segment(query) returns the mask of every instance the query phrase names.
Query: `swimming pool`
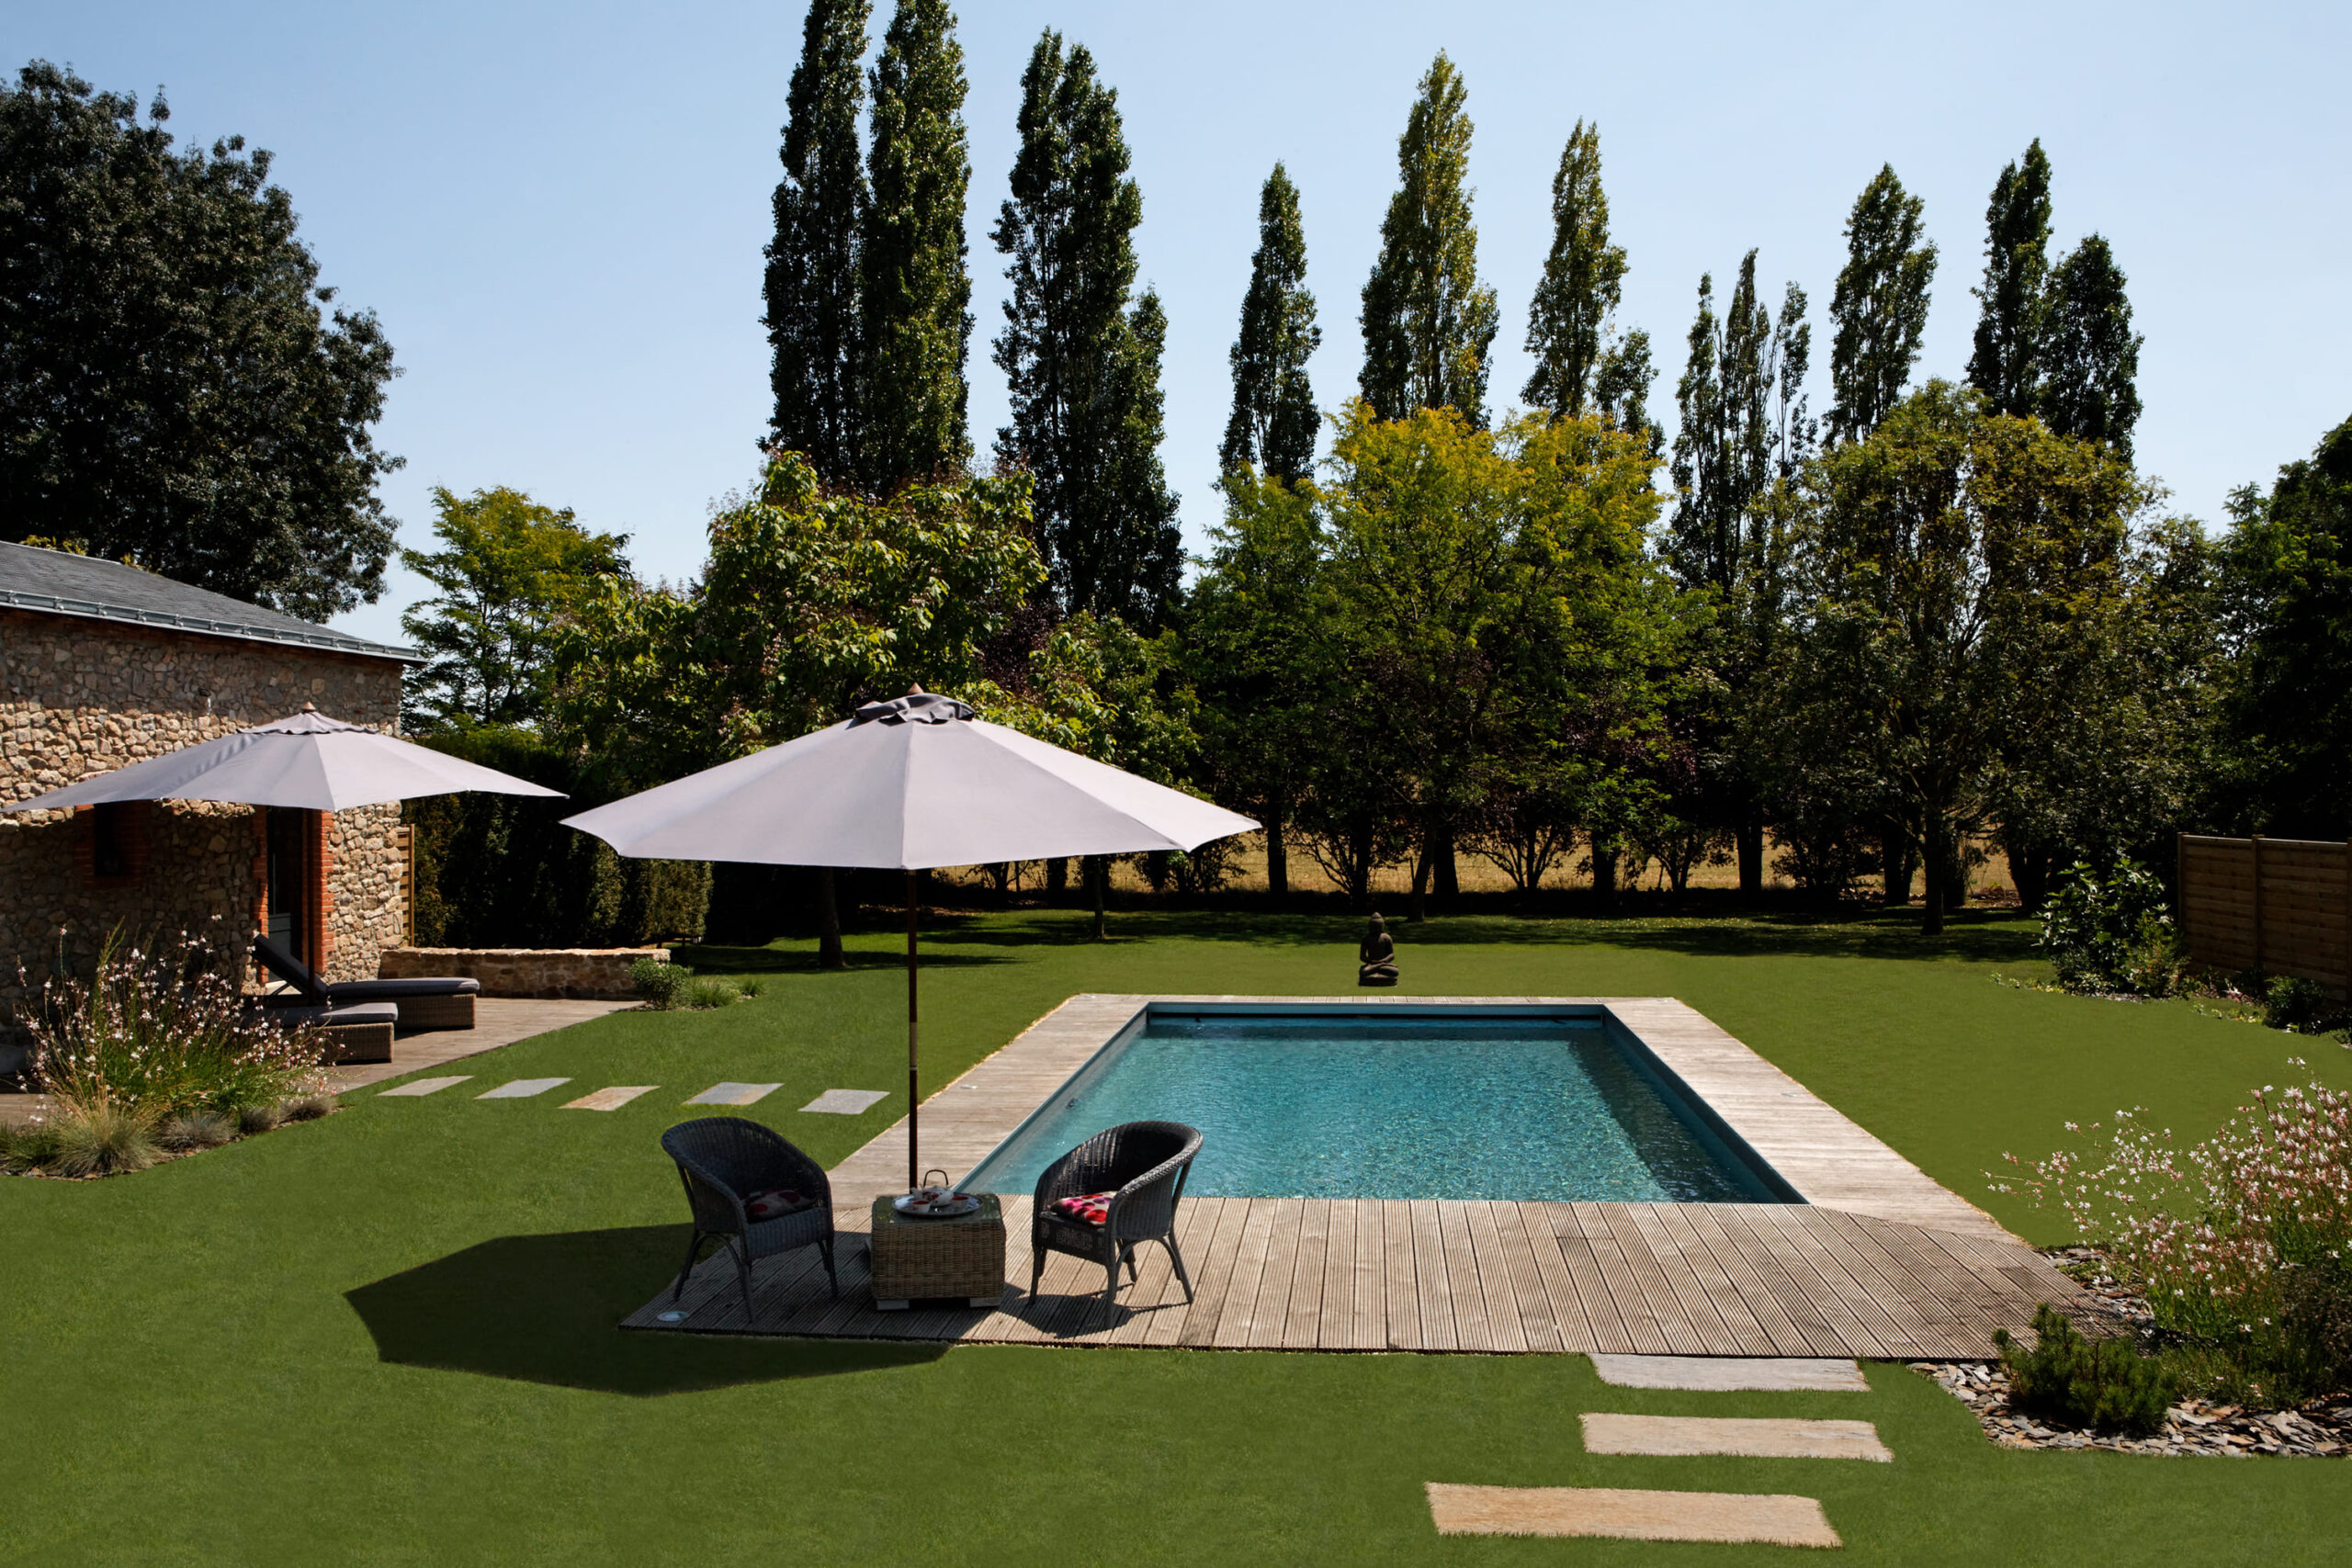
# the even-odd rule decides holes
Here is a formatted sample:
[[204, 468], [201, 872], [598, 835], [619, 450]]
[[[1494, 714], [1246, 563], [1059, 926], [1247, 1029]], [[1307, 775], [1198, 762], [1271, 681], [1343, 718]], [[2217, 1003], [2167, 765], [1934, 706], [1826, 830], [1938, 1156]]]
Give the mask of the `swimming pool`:
[[1030, 1192], [1045, 1166], [1096, 1131], [1130, 1120], [1164, 1119], [1195, 1125], [1205, 1138], [1186, 1190], [1208, 1196], [1752, 1202], [1797, 1201], [1795, 1193], [1711, 1114], [1690, 1101], [1640, 1042], [1600, 1008], [1300, 1004], [1285, 1008], [1153, 1004], [1119, 1032], [966, 1177], [963, 1186], [1005, 1193]]

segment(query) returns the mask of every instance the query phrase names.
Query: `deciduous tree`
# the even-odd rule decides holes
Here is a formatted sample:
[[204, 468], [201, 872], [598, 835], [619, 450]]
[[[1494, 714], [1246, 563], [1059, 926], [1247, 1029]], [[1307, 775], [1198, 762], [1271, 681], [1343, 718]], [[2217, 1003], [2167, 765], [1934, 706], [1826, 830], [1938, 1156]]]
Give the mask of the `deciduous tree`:
[[1448, 57], [1441, 51], [1423, 78], [1398, 145], [1400, 185], [1383, 220], [1380, 253], [1361, 297], [1364, 360], [1360, 383], [1363, 395], [1380, 419], [1395, 421], [1423, 408], [1454, 408], [1476, 427], [1487, 423], [1485, 400], [1491, 344], [1499, 324], [1494, 291], [1478, 281], [1476, 229], [1466, 175], [1473, 126], [1466, 113], [1466, 87]]
[[1314, 298], [1305, 288], [1306, 254], [1296, 191], [1279, 161], [1261, 189], [1259, 247], [1253, 257], [1251, 279], [1242, 306], [1238, 335], [1229, 353], [1234, 403], [1219, 454], [1220, 469], [1229, 475], [1245, 465], [1288, 482], [1303, 479], [1312, 470], [1319, 423], [1306, 366], [1321, 341]]
[[271, 156], [234, 137], [175, 152], [160, 92], [141, 124], [135, 97], [99, 91], [69, 72], [35, 61], [0, 89], [0, 538], [49, 537], [216, 592], [317, 621], [378, 598], [395, 529], [376, 491], [380, 477], [400, 465], [373, 444], [394, 358], [373, 313], [334, 309], [285, 190], [270, 184]]

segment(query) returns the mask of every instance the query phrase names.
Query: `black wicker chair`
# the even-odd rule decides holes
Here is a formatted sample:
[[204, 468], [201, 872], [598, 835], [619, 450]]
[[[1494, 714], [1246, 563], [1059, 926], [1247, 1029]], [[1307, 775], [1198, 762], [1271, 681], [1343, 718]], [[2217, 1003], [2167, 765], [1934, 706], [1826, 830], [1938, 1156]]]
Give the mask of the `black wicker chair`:
[[[1032, 1240], [1033, 1273], [1030, 1294], [1035, 1299], [1047, 1252], [1057, 1251], [1101, 1263], [1106, 1268], [1105, 1308], [1115, 1306], [1121, 1262], [1125, 1263], [1131, 1281], [1137, 1277], [1134, 1255], [1137, 1243], [1156, 1240], [1167, 1248], [1189, 1304], [1193, 1293], [1175, 1235], [1176, 1212], [1190, 1167], [1204, 1141], [1199, 1131], [1180, 1123], [1152, 1121], [1125, 1123], [1098, 1134], [1049, 1166], [1040, 1176], [1034, 1196]], [[1106, 1221], [1098, 1226], [1068, 1218], [1053, 1210], [1056, 1199], [1112, 1191]]]
[[[675, 1162], [691, 1206], [694, 1227], [685, 1260], [673, 1292], [677, 1301], [707, 1238], [718, 1238], [735, 1258], [748, 1320], [752, 1314], [751, 1280], [752, 1261], [813, 1244], [820, 1247], [834, 1297], [840, 1296], [835, 1263], [833, 1212], [828, 1178], [817, 1162], [768, 1127], [741, 1117], [710, 1117], [676, 1124], [662, 1135], [662, 1145]], [[745, 1212], [744, 1198], [751, 1193], [786, 1189], [819, 1199], [818, 1205], [771, 1220], [752, 1220]]]

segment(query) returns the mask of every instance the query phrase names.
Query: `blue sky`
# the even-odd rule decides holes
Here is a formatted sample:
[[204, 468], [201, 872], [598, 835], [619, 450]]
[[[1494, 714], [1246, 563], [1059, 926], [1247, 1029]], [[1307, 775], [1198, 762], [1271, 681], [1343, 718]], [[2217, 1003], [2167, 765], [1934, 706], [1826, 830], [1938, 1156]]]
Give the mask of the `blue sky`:
[[[1470, 91], [1481, 265], [1504, 313], [1491, 390], [1507, 404], [1525, 379], [1524, 312], [1549, 240], [1549, 180], [1574, 120], [1599, 120], [1615, 234], [1631, 254], [1623, 321], [1652, 332], [1663, 372], [1652, 411], [1667, 422], [1700, 273], [1726, 277], [1752, 245], [1770, 299], [1792, 276], [1814, 296], [1816, 408], [1826, 406], [1826, 311], [1848, 208], [1884, 161], [1921, 197], [1942, 256], [1920, 374], [1960, 375], [1969, 352], [1987, 192], [1999, 168], [2039, 135], [2053, 161], [2057, 242], [2102, 231], [2127, 272], [2144, 345], [2138, 454], [2188, 513], [2214, 522], [2228, 490], [2305, 452], [2352, 408], [2343, 365], [2352, 318], [2341, 69], [2352, 33], [2346, 8], [2052, 5], [1702, 6], [1224, 4], [1129, 6], [1008, 2], [963, 7], [972, 152], [973, 424], [983, 452], [1006, 404], [987, 345], [1001, 325], [1001, 263], [986, 238], [1004, 193], [1021, 67], [1043, 27], [1088, 44], [1120, 96], [1146, 210], [1136, 246], [1170, 316], [1166, 461], [1195, 549], [1216, 516], [1215, 453], [1230, 399], [1226, 363], [1254, 243], [1257, 188], [1277, 157], [1297, 182], [1326, 343], [1312, 369], [1327, 409], [1351, 392], [1361, 348], [1355, 318], [1415, 82], [1441, 47], [1462, 67]], [[429, 488], [512, 485], [631, 536], [640, 570], [677, 578], [697, 568], [709, 503], [751, 478], [768, 400], [759, 283], [784, 98], [803, 18], [799, 5], [419, 4], [361, 6], [10, 2], [5, 59], [52, 58], [108, 89], [168, 92], [175, 132], [207, 141], [233, 130], [273, 151], [327, 282], [380, 315], [401, 364], [379, 439], [408, 463], [385, 487], [406, 544], [429, 541]], [[386, 598], [338, 624], [390, 638], [415, 581], [395, 571]]]

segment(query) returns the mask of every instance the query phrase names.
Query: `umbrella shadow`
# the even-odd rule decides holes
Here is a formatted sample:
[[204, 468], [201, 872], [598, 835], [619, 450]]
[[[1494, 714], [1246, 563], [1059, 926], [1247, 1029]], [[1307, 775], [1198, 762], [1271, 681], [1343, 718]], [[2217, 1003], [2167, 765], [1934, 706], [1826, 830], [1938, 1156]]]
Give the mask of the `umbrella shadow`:
[[934, 1360], [945, 1352], [943, 1345], [839, 1341], [737, 1340], [706, 1336], [624, 1334], [618, 1322], [673, 1279], [684, 1231], [678, 1224], [496, 1237], [350, 1291], [345, 1297], [367, 1326], [383, 1362], [643, 1397], [897, 1368]]

